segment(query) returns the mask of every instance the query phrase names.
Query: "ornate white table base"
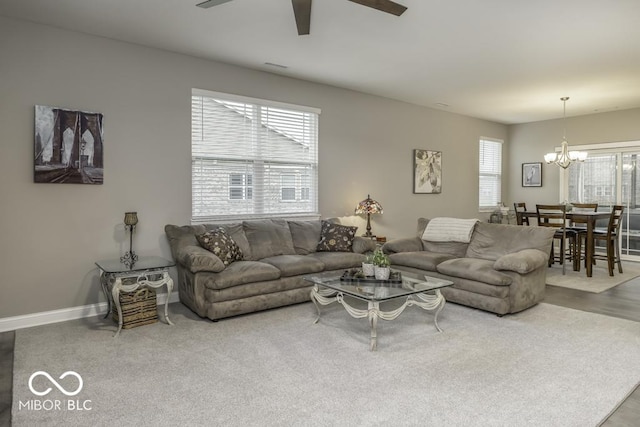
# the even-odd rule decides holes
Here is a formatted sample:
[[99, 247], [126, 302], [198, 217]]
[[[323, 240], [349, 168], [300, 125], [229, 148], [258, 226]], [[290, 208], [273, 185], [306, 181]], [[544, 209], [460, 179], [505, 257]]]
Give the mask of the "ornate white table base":
[[395, 319], [409, 306], [416, 305], [428, 311], [435, 310], [434, 317], [434, 323], [436, 328], [440, 333], [442, 331], [437, 322], [437, 318], [445, 303], [445, 299], [442, 295], [439, 289], [432, 290], [433, 294], [419, 293], [408, 295], [404, 303], [396, 309], [391, 311], [381, 311], [379, 305], [379, 301], [368, 301], [368, 308], [365, 310], [352, 307], [345, 301], [343, 293], [327, 288], [320, 289], [317, 283], [312, 289], [311, 294], [311, 298], [317, 309], [318, 315], [314, 323], [317, 323], [320, 319], [320, 305], [328, 305], [334, 302], [340, 303], [353, 318], [362, 318], [367, 317], [369, 320], [371, 333], [370, 344], [370, 350], [374, 352], [377, 348], [377, 322], [378, 318], [389, 321]]
[[[174, 325], [169, 318], [168, 312], [169, 296], [171, 295], [173, 288], [173, 281], [168, 272], [155, 271], [147, 274], [137, 275], [136, 278], [136, 282], [131, 284], [124, 284], [122, 279], [127, 276], [115, 275], [113, 287], [111, 292], [113, 304], [114, 303], [118, 313], [118, 329], [114, 336], [114, 338], [118, 336], [123, 326], [123, 321], [122, 310], [120, 302], [120, 292], [133, 292], [142, 287], [149, 287], [155, 290], [163, 286], [167, 286], [167, 297], [164, 306], [164, 315], [166, 323], [170, 325]], [[153, 281], [148, 279], [148, 275], [160, 275], [161, 279]]]

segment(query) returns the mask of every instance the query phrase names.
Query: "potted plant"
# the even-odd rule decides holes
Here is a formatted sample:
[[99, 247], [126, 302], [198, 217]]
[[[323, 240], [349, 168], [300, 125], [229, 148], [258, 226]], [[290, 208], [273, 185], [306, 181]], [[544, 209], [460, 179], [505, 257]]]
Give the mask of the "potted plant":
[[374, 257], [373, 253], [369, 253], [365, 256], [365, 260], [362, 263], [362, 268], [363, 274], [365, 277], [369, 277], [374, 276], [374, 266], [373, 261]]
[[381, 248], [377, 248], [373, 254], [374, 274], [376, 279], [381, 280], [388, 280], [390, 273], [390, 267], [391, 263], [389, 257], [383, 252]]

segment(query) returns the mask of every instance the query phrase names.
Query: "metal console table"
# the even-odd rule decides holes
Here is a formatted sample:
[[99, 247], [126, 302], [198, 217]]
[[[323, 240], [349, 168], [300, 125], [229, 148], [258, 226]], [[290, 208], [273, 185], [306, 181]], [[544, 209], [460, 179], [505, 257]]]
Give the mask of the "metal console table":
[[160, 257], [153, 256], [149, 257], [140, 257], [130, 268], [118, 259], [105, 260], [94, 262], [100, 270], [100, 282], [108, 304], [108, 308], [105, 318], [109, 316], [114, 305], [118, 313], [118, 329], [114, 336], [118, 337], [123, 325], [123, 317], [120, 302], [120, 292], [133, 292], [142, 287], [157, 289], [163, 286], [167, 286], [167, 296], [164, 308], [164, 316], [167, 324], [173, 325], [168, 314], [169, 297], [173, 289], [173, 281], [168, 273], [169, 268], [175, 266], [175, 263]]

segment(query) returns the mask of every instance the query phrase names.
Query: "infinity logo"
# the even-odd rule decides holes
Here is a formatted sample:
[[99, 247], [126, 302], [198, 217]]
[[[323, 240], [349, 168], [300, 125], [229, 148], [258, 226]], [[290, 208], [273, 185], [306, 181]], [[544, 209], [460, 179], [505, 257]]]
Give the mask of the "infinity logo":
[[75, 391], [69, 392], [60, 385], [55, 379], [50, 376], [50, 374], [44, 371], [37, 371], [30, 376], [28, 384], [30, 389], [32, 393], [38, 396], [45, 396], [51, 392], [52, 388], [50, 387], [45, 390], [41, 392], [34, 389], [33, 386], [33, 382], [34, 378], [41, 375], [45, 377], [60, 391], [67, 396], [74, 396], [78, 394], [82, 390], [83, 386], [83, 381], [81, 376], [77, 373], [73, 371], [68, 371], [62, 374], [59, 378], [61, 380], [70, 375], [71, 375], [77, 378], [79, 382], [79, 386]]

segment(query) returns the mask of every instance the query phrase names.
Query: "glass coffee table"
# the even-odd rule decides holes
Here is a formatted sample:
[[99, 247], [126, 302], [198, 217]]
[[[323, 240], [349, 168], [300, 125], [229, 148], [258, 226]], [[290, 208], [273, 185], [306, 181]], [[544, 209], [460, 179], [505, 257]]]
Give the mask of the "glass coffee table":
[[[340, 303], [353, 318], [368, 318], [371, 332], [370, 343], [370, 350], [375, 351], [377, 347], [377, 324], [378, 318], [389, 321], [395, 319], [409, 306], [415, 305], [429, 311], [434, 311], [434, 323], [437, 330], [442, 332], [437, 322], [438, 315], [445, 305], [445, 299], [439, 290], [444, 287], [451, 286], [454, 282], [398, 269], [392, 269], [396, 279], [387, 281], [382, 281], [371, 278], [364, 278], [360, 279], [349, 277], [346, 273], [342, 275], [332, 272], [306, 276], [304, 280], [311, 281], [314, 285], [311, 292], [311, 298], [317, 308], [318, 316], [314, 323], [320, 321], [320, 305], [328, 305], [334, 302]], [[405, 299], [401, 306], [389, 311], [380, 310], [380, 303], [396, 299]], [[359, 300], [366, 301], [368, 305], [368, 309], [360, 309], [348, 304], [345, 300], [345, 295]]]

